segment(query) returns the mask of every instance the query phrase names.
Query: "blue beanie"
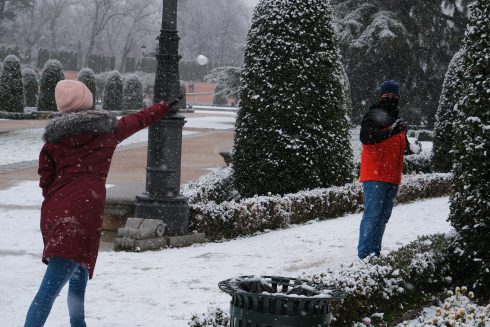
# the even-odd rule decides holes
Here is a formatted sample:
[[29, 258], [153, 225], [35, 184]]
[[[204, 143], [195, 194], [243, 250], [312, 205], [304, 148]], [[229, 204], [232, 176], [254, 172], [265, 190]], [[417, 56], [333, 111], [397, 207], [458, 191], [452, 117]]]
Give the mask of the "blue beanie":
[[385, 81], [380, 85], [378, 90], [378, 94], [380, 97], [385, 94], [390, 93], [396, 94], [399, 98], [400, 97], [400, 93], [399, 86], [397, 82], [393, 80], [387, 80], [389, 81]]

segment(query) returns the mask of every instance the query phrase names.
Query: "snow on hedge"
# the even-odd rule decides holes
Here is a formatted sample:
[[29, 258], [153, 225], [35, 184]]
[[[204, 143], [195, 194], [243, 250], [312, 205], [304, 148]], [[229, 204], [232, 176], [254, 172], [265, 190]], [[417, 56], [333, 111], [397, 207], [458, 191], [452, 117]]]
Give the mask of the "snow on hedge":
[[[452, 236], [440, 234], [429, 236], [424, 236], [405, 246], [382, 257], [369, 257], [364, 260], [359, 260], [349, 265], [331, 269], [326, 269], [324, 273], [313, 275], [304, 274], [299, 278], [313, 281], [346, 292], [346, 298], [341, 302], [333, 304], [333, 316], [332, 327], [340, 327], [351, 326], [357, 321], [377, 321], [382, 327], [387, 319], [393, 319], [394, 315], [400, 314], [399, 309], [410, 306], [419, 301], [431, 301], [435, 299], [432, 294], [442, 291], [449, 285], [451, 269], [448, 258], [453, 240]], [[189, 325], [197, 327], [204, 326], [223, 327], [228, 326], [228, 316], [223, 309], [212, 308], [207, 313], [200, 315], [194, 315]], [[357, 322], [356, 326], [365, 326]]]
[[[362, 185], [358, 182], [350, 183], [343, 186], [307, 190], [292, 194], [259, 196], [241, 199], [233, 186], [233, 168], [223, 168], [182, 187], [182, 194], [189, 198], [190, 210], [190, 229], [206, 233], [207, 238], [214, 240], [254, 234], [254, 233], [286, 227], [291, 224], [298, 224], [312, 220], [333, 218], [360, 211], [363, 207]], [[450, 189], [451, 181], [451, 174], [422, 174], [418, 175], [406, 175], [399, 191], [398, 202], [403, 203], [425, 198], [447, 195]]]
[[[428, 327], [451, 326], [482, 327], [490, 326], [490, 303], [485, 306], [476, 303], [471, 299], [475, 296], [472, 291], [465, 294], [464, 287], [461, 288], [457, 287], [455, 296], [453, 292], [448, 292], [449, 297], [446, 298], [444, 302], [437, 306], [425, 308], [418, 318], [398, 324], [397, 327]], [[458, 290], [464, 289], [458, 292]]]

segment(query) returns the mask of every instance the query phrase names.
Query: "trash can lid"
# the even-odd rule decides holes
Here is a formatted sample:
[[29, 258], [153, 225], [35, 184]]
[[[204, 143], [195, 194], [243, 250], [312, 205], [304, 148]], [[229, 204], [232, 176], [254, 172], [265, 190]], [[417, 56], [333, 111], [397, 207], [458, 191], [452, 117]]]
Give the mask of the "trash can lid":
[[275, 276], [255, 276], [249, 275], [229, 279], [219, 282], [218, 286], [223, 291], [231, 295], [238, 293], [245, 294], [273, 297], [294, 298], [299, 298], [312, 297], [319, 299], [341, 300], [346, 297], [346, 292], [332, 288], [322, 284], [300, 279], [294, 278]]

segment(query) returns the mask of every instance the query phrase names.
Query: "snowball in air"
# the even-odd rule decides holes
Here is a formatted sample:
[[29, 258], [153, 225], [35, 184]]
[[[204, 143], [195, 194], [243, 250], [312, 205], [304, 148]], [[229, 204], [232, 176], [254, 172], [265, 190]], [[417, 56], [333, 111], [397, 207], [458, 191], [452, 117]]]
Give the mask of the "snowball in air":
[[204, 65], [208, 64], [209, 61], [207, 57], [203, 55], [198, 55], [198, 56], [196, 60], [199, 65]]

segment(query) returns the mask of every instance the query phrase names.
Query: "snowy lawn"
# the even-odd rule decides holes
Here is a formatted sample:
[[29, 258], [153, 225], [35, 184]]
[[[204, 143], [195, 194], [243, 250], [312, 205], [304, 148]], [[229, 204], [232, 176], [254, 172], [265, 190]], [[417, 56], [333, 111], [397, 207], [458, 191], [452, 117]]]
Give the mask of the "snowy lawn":
[[[192, 313], [203, 313], [210, 303], [228, 309], [229, 296], [219, 291], [217, 285], [219, 281], [239, 275], [248, 274], [284, 275], [294, 277], [303, 272], [322, 272], [326, 268], [356, 261], [356, 248], [360, 213], [336, 219], [297, 226], [256, 236], [219, 243], [212, 243], [185, 248], [142, 253], [100, 252], [94, 278], [89, 283], [86, 300], [87, 322], [89, 326], [146, 326], [185, 327]], [[8, 190], [0, 190], [0, 218], [2, 222], [2, 236], [0, 240], [0, 289], [3, 293], [0, 299], [0, 326], [21, 326], [28, 307], [40, 283], [45, 267], [40, 261], [42, 242], [39, 230], [39, 206], [41, 202], [40, 192], [35, 182], [25, 182]], [[448, 198], [438, 198], [395, 207], [392, 218], [387, 227], [384, 245], [384, 250], [392, 250], [413, 240], [419, 235], [450, 231], [450, 226], [446, 221], [449, 211]], [[55, 304], [46, 326], [67, 326], [66, 288]]]

